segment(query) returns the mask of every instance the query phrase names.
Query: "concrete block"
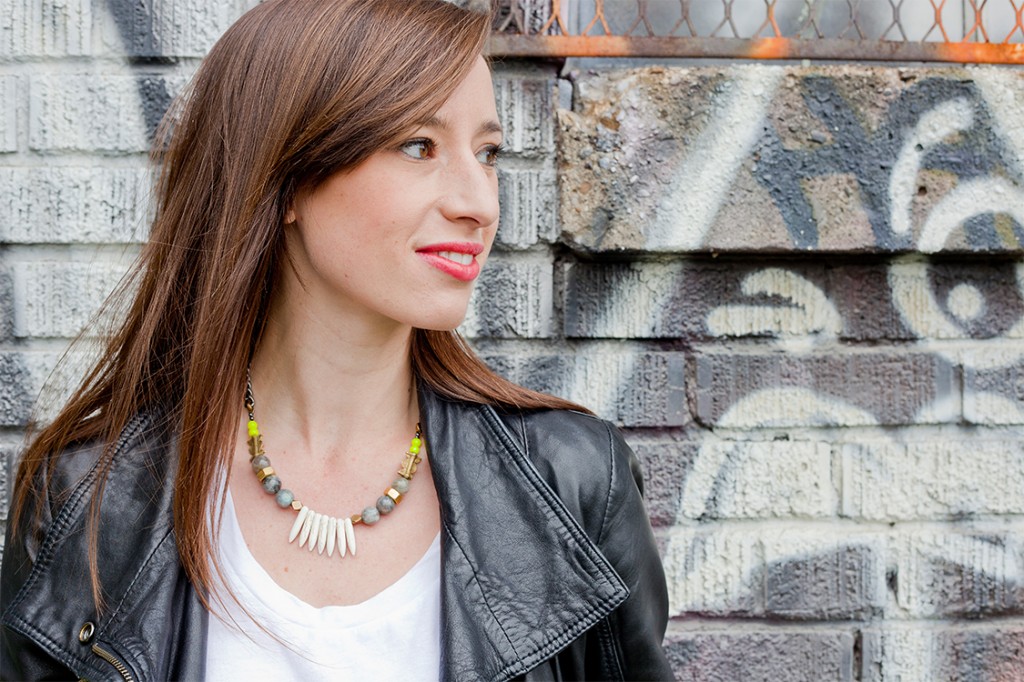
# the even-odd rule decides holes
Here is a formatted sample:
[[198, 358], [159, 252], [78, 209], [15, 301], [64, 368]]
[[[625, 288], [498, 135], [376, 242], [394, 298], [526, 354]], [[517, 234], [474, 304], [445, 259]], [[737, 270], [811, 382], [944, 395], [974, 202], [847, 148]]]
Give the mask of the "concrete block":
[[961, 622], [929, 627], [893, 624], [865, 629], [862, 648], [863, 668], [860, 678], [866, 682], [899, 682], [907, 680], [958, 680], [984, 682], [1020, 681], [1024, 667], [1024, 628], [1019, 623], [991, 624]]
[[156, 124], [170, 100], [184, 85], [186, 78], [182, 75], [126, 75], [115, 73], [83, 73], [77, 74], [33, 75], [30, 80], [29, 109], [29, 147], [35, 152], [97, 152], [107, 154], [128, 154], [146, 152]]
[[15, 310], [14, 289], [11, 274], [8, 267], [2, 267], [0, 270], [0, 341], [7, 342], [13, 338], [15, 325]]
[[19, 78], [12, 75], [0, 75], [0, 153], [12, 153], [18, 150], [19, 127], [18, 122], [18, 111], [21, 100], [19, 93]]
[[130, 0], [107, 0], [106, 4], [112, 20], [107, 22], [102, 33], [102, 42], [107, 51], [132, 57], [203, 57], [228, 27], [248, 9], [258, 4], [258, 0], [230, 0], [223, 2], [211, 3], [200, 0], [157, 0], [141, 3]]
[[550, 337], [553, 312], [552, 265], [547, 259], [531, 260], [496, 257], [492, 255], [480, 275], [472, 300], [473, 316], [462, 325], [463, 333], [472, 338], [545, 338]]
[[0, 48], [0, 57], [61, 57], [90, 55], [91, 51], [92, 0], [0, 0]]
[[13, 487], [16, 470], [16, 464], [21, 448], [11, 444], [2, 444], [0, 448], [0, 522], [7, 522], [8, 514], [13, 495]]
[[498, 114], [503, 128], [504, 144], [510, 152], [529, 157], [546, 157], [554, 154], [554, 111], [557, 100], [557, 82], [555, 78], [525, 78], [503, 74], [499, 71], [495, 73], [494, 86]]
[[908, 617], [929, 618], [975, 618], [997, 615], [1023, 615], [1024, 609], [1024, 524], [1008, 521], [1004, 524], [992, 524], [990, 528], [955, 526], [903, 531], [890, 539], [892, 557], [888, 561], [896, 570], [896, 604]]
[[842, 514], [857, 519], [880, 520], [905, 520], [951, 518], [967, 518], [977, 515], [1024, 515], [1024, 443], [1019, 440], [982, 440], [978, 435], [965, 433], [961, 440], [951, 438], [940, 441], [915, 439], [905, 443], [891, 441], [870, 440], [842, 445]]
[[681, 630], [670, 631], [665, 642], [665, 650], [674, 670], [676, 680], [692, 682], [720, 682], [784, 680], [788, 682], [854, 681], [854, 634], [849, 631], [831, 629], [807, 631], [773, 629], [738, 631], [732, 630], [689, 631]]
[[553, 242], [557, 235], [557, 196], [556, 179], [553, 169], [546, 167], [540, 169], [528, 168], [499, 168], [499, 196], [501, 208], [500, 226], [496, 239], [496, 246], [511, 249], [525, 249], [536, 244]]
[[997, 69], [926, 68], [905, 79], [900, 70], [857, 65], [807, 67], [737, 64], [724, 67], [652, 67], [576, 73], [574, 111], [559, 113], [559, 161], [563, 239], [577, 249], [598, 252], [790, 251], [795, 252], [1021, 252], [1021, 232], [1024, 228], [1024, 187], [1014, 138], [996, 132], [1017, 129], [1012, 107], [999, 103], [1024, 101], [1024, 74], [1007, 76]]
[[0, 242], [28, 244], [49, 243], [130, 243], [143, 241], [147, 235], [150, 216], [149, 197], [149, 174], [141, 164], [139, 168], [89, 167], [32, 167], [0, 168]]
[[[784, 354], [707, 352], [697, 355], [696, 410], [699, 419], [707, 424], [745, 428], [800, 426], [858, 426], [925, 423], [955, 420], [960, 415], [955, 368], [947, 361], [934, 355], [910, 352], [881, 352]], [[924, 410], [937, 403], [947, 406], [940, 410]]]
[[834, 515], [837, 504], [832, 477], [831, 446], [824, 442], [790, 441], [756, 442], [719, 440], [709, 435], [705, 437], [685, 480], [680, 507], [680, 518], [698, 519], [731, 518], [762, 519], [784, 517], [822, 518]]
[[964, 371], [964, 417], [967, 422], [980, 425], [1024, 425], [1024, 351], [1016, 349], [1005, 353], [1001, 359], [995, 357], [992, 351], [976, 350], [963, 353]]
[[507, 378], [530, 388], [563, 397], [588, 407], [601, 416], [624, 426], [681, 426], [689, 421], [683, 385], [684, 358], [680, 353], [628, 353], [587, 352], [581, 350], [578, 355], [485, 354], [484, 359]]
[[74, 338], [91, 321], [103, 302], [119, 283], [127, 271], [129, 263], [127, 257], [123, 263], [91, 262], [24, 262], [14, 263], [12, 267], [15, 297], [14, 336], [19, 337], [53, 337]]

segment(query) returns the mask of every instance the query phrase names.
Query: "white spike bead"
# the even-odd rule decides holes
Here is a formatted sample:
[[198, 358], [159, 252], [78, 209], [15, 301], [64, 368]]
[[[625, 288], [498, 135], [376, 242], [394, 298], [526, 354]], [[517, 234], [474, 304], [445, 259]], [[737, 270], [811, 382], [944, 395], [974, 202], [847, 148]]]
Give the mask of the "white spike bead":
[[346, 517], [344, 521], [345, 533], [349, 550], [354, 557], [356, 554], [356, 545], [353, 524], [350, 517]]
[[309, 509], [305, 519], [303, 523], [299, 537], [299, 545], [300, 549], [306, 542], [310, 534], [313, 521], [316, 513]]
[[345, 558], [347, 551], [347, 543], [345, 533], [345, 524], [343, 519], [339, 519], [336, 525], [337, 545], [339, 554], [339, 558]]
[[289, 534], [289, 543], [293, 542], [298, 535], [309, 511], [308, 507], [302, 506]]
[[321, 522], [319, 536], [318, 534], [317, 548], [318, 554], [323, 554], [326, 546], [327, 539], [329, 528], [329, 522], [334, 518], [325, 516]]
[[327, 529], [326, 550], [330, 558], [333, 554], [337, 538], [337, 519], [332, 516], [329, 520]]
[[324, 515], [317, 513], [315, 516], [308, 543], [308, 549], [311, 553], [317, 545], [320, 530], [324, 519]]

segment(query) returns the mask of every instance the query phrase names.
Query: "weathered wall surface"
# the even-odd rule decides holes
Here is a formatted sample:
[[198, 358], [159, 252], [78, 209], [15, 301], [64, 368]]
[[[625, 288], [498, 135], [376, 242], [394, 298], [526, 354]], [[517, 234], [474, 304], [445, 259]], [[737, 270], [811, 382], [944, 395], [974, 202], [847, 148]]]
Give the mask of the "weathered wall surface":
[[[584, 402], [622, 426], [645, 466], [649, 510], [664, 552], [673, 619], [666, 645], [681, 680], [1021, 680], [1024, 668], [1024, 74], [1011, 68], [714, 66], [582, 71], [561, 82], [552, 65], [509, 62], [496, 65], [496, 90], [510, 153], [501, 170], [502, 218], [498, 251], [483, 275], [464, 329], [492, 364], [519, 381]], [[161, 113], [217, 36], [254, 0], [225, 2], [94, 0], [0, 2], [0, 156], [0, 500], [6, 499], [22, 427], [57, 356], [117, 281], [147, 230], [145, 148]]]

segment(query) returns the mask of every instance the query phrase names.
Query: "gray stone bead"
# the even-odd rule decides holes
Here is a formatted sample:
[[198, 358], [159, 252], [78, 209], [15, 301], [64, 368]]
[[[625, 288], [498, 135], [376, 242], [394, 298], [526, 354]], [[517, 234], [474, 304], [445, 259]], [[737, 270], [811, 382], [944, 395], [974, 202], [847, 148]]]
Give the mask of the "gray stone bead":
[[382, 514], [388, 514], [395, 508], [395, 501], [386, 495], [379, 498], [376, 503], [377, 510]]
[[270, 467], [270, 462], [269, 458], [264, 455], [260, 455], [254, 458], [253, 458], [251, 463], [254, 471], [258, 471], [263, 468]]
[[280, 489], [276, 494], [275, 498], [278, 505], [283, 508], [287, 508], [291, 504], [294, 499], [293, 493], [288, 489]]
[[409, 481], [402, 477], [397, 477], [391, 486], [400, 493], [403, 494], [407, 493], [409, 489]]
[[265, 491], [270, 494], [276, 494], [281, 488], [281, 480], [275, 475], [270, 475], [263, 479], [262, 484]]
[[372, 525], [376, 523], [380, 520], [380, 514], [375, 507], [366, 507], [361, 513], [362, 522], [368, 525]]

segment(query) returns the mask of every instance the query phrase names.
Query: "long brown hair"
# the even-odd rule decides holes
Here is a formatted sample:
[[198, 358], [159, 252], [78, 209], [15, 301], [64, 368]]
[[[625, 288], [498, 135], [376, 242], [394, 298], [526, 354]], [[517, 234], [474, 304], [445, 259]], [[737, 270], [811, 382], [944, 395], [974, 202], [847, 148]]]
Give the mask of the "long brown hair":
[[[117, 436], [136, 412], [157, 408], [179, 431], [179, 469], [175, 478], [173, 518], [181, 563], [203, 599], [211, 584], [211, 532], [208, 521], [221, 471], [228, 467], [247, 364], [260, 337], [283, 248], [282, 220], [298, 188], [314, 188], [333, 174], [351, 169], [376, 151], [395, 143], [440, 107], [480, 55], [491, 17], [438, 0], [269, 0], [247, 13], [224, 34], [204, 61], [191, 84], [166, 115], [151, 158], [159, 169], [155, 191], [156, 211], [150, 237], [129, 282], [118, 294], [129, 301], [124, 321], [108, 339], [98, 361], [54, 421], [38, 432], [30, 443], [18, 469], [13, 524], [33, 498], [40, 514], [46, 472], [69, 444], [98, 439], [108, 444], [100, 456], [100, 480], [89, 511], [90, 569], [97, 608], [102, 608], [96, 545], [99, 505]], [[489, 371], [455, 332], [413, 331], [411, 359], [414, 376], [435, 391], [451, 398], [523, 409], [580, 407], [515, 385]]]

